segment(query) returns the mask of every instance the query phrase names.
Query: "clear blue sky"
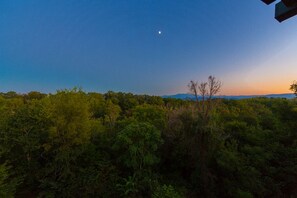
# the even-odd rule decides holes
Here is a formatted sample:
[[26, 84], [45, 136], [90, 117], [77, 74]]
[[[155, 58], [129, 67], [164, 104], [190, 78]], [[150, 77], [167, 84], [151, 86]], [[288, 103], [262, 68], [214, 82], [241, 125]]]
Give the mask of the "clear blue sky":
[[[205, 80], [208, 75], [216, 75], [223, 83], [222, 94], [256, 94], [288, 92], [289, 85], [293, 80], [297, 80], [297, 17], [280, 24], [274, 18], [274, 5], [268, 7], [259, 0], [52, 0], [48, 1], [32, 0], [0, 0], [0, 91], [14, 90], [18, 92], [24, 92], [35, 90], [46, 92], [53, 92], [58, 89], [69, 88], [79, 86], [88, 91], [105, 92], [109, 90], [160, 95], [187, 92], [187, 83], [191, 80]], [[157, 33], [162, 30], [162, 34]]]

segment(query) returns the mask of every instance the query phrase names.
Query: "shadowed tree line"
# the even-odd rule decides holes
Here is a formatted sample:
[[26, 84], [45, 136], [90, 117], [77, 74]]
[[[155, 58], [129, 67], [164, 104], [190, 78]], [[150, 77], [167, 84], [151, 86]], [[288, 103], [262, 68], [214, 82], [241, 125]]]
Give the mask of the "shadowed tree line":
[[[196, 100], [190, 101], [163, 98], [154, 96], [109, 92], [104, 94], [96, 93], [86, 93], [79, 89], [61, 90], [54, 94], [45, 94], [37, 92], [31, 92], [27, 94], [18, 94], [14, 92], [0, 93], [0, 197], [149, 197], [158, 198], [207, 197], [241, 197], [245, 198], [256, 197], [297, 197], [297, 100], [259, 98], [240, 100], [221, 100], [212, 98], [220, 91], [221, 83], [214, 77], [210, 76], [206, 82], [199, 83], [191, 81], [189, 85], [189, 91], [196, 96]], [[297, 85], [293, 83], [290, 90], [297, 92]]]

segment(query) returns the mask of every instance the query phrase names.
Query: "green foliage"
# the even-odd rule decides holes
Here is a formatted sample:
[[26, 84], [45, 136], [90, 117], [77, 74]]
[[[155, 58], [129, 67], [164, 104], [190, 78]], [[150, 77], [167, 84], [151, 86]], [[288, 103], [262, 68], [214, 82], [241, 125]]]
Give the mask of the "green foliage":
[[88, 100], [90, 108], [90, 110], [92, 117], [96, 118], [100, 118], [104, 116], [105, 106], [105, 100], [102, 94], [96, 93], [88, 93]]
[[10, 174], [9, 173], [10, 170], [9, 167], [6, 166], [6, 164], [1, 164], [0, 167], [0, 197], [11, 198], [15, 197], [16, 189], [20, 182], [20, 179], [16, 178], [12, 178]]
[[110, 127], [111, 129], [114, 126], [116, 121], [120, 114], [121, 110], [121, 109], [118, 105], [114, 104], [111, 100], [107, 100], [105, 106], [105, 115], [104, 119], [105, 121]]
[[164, 129], [165, 125], [166, 117], [165, 111], [162, 107], [150, 105], [145, 104], [145, 105], [138, 106], [133, 109], [133, 111], [132, 116], [139, 122], [147, 122], [153, 125], [160, 130]]
[[[260, 98], [240, 100], [205, 101], [204, 107], [211, 105], [211, 111], [202, 110], [203, 105], [198, 102], [201, 109], [197, 109], [197, 102], [171, 99], [163, 99], [159, 97], [126, 93], [109, 92], [105, 94], [87, 93], [77, 89], [59, 91], [48, 95], [37, 92], [31, 92], [27, 94], [17, 94], [16, 92], [0, 93], [0, 197], [199, 197], [272, 197], [297, 197], [297, 173], [297, 104], [296, 100]], [[213, 102], [217, 105], [209, 104]]]
[[83, 92], [77, 90], [73, 90], [69, 91], [67, 90], [65, 91], [60, 91], [55, 95], [50, 97], [50, 102], [49, 106], [51, 114], [52, 126], [49, 130], [49, 137], [51, 140], [51, 144], [56, 144], [63, 147], [70, 147], [73, 145], [78, 145], [86, 143], [90, 138], [90, 116], [87, 98]]
[[[64, 196], [69, 196], [72, 194], [75, 187], [74, 185], [70, 186], [68, 184], [74, 180], [76, 180], [75, 176], [75, 172], [77, 172], [79, 167], [76, 165], [78, 157], [84, 153], [85, 145], [89, 143], [91, 136], [91, 131], [92, 127], [91, 123], [88, 103], [86, 95], [82, 91], [74, 89], [72, 90], [59, 91], [56, 95], [51, 96], [47, 104], [50, 112], [50, 126], [48, 132], [48, 140], [43, 145], [45, 152], [44, 157], [52, 162], [48, 164], [43, 171], [46, 176], [47, 177], [40, 179], [42, 188], [46, 190], [46, 194], [53, 195], [59, 193]], [[48, 189], [53, 189], [49, 191]]]
[[162, 142], [161, 137], [160, 131], [158, 130], [152, 125], [148, 123], [132, 123], [123, 130], [117, 134], [116, 141], [114, 145], [114, 149], [121, 153], [119, 160], [123, 163], [126, 167], [131, 168], [136, 171], [141, 171], [142, 169], [146, 169], [159, 162], [159, 160], [155, 153]]
[[47, 95], [36, 91], [33, 91], [29, 92], [30, 93], [24, 95], [24, 99], [27, 101], [34, 100], [41, 100], [41, 99], [46, 97]]
[[151, 171], [154, 165], [155, 165], [159, 162], [159, 158], [156, 153], [157, 150], [161, 143], [162, 143], [160, 131], [152, 125], [148, 123], [140, 123], [132, 123], [127, 126], [121, 131], [117, 134], [115, 143], [113, 147], [118, 153], [119, 158], [118, 159], [121, 166], [128, 169], [131, 173], [126, 177], [124, 177], [122, 182], [118, 184], [118, 188], [123, 196], [133, 196], [138, 197], [142, 194], [145, 194], [152, 189], [152, 184], [154, 176]]
[[138, 180], [137, 176], [135, 174], [132, 176], [128, 176], [128, 178], [123, 178], [121, 183], [117, 184], [117, 190], [120, 192], [121, 196], [126, 197], [137, 197], [137, 195], [139, 192], [141, 187]]
[[152, 198], [181, 198], [185, 196], [183, 196], [172, 187], [174, 186], [168, 185], [164, 185], [162, 186], [158, 186], [154, 192], [153, 191]]

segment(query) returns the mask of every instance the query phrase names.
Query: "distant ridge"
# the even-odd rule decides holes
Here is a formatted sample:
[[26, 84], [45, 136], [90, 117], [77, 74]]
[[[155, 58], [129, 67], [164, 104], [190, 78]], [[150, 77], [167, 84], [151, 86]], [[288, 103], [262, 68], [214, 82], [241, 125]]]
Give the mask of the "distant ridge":
[[[219, 95], [214, 97], [217, 98], [229, 99], [238, 100], [243, 99], [256, 98], [260, 97], [273, 98], [281, 98], [292, 99], [296, 96], [295, 95], [290, 93], [286, 93], [284, 94], [276, 94], [258, 95]], [[182, 99], [184, 100], [187, 99], [194, 99], [194, 96], [190, 94], [176, 94], [174, 95], [166, 95], [161, 97], [165, 98], [169, 98]]]

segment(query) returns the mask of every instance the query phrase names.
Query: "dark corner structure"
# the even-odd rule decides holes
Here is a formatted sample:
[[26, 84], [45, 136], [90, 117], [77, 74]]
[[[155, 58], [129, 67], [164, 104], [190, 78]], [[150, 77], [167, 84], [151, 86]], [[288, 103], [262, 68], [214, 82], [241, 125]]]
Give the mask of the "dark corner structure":
[[[281, 22], [290, 18], [296, 15], [297, 15], [297, 0], [281, 0], [280, 2], [276, 4], [275, 9], [275, 18], [280, 22]], [[277, 0], [262, 0], [263, 2], [267, 4], [267, 5], [272, 3], [276, 1]]]

